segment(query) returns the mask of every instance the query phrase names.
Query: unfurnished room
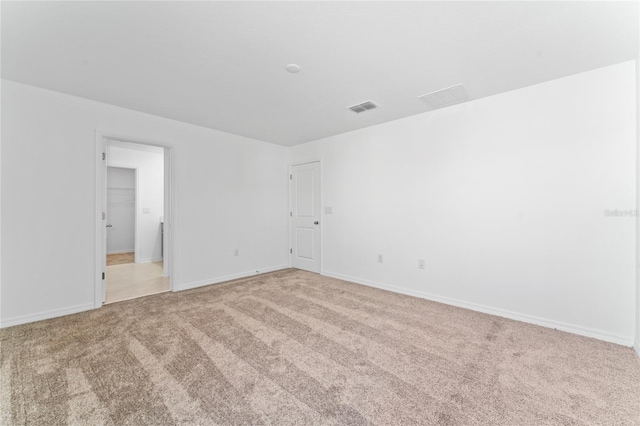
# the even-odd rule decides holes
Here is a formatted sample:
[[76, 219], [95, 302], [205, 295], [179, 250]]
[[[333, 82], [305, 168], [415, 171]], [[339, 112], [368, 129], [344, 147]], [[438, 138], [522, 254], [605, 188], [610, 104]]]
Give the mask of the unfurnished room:
[[633, 1], [1, 1], [0, 6], [0, 425], [259, 425], [640, 426], [640, 197], [640, 3]]

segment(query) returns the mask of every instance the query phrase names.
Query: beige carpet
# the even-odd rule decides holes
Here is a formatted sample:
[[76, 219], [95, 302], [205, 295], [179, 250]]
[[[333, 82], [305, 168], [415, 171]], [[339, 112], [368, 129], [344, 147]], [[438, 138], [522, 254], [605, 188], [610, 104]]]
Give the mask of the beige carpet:
[[165, 424], [244, 425], [361, 425], [640, 425], [640, 362], [630, 348], [335, 280], [296, 270], [283, 271], [180, 293], [165, 293], [106, 306], [98, 310], [57, 319], [0, 330], [0, 420], [2, 425], [99, 425], [161, 425]]

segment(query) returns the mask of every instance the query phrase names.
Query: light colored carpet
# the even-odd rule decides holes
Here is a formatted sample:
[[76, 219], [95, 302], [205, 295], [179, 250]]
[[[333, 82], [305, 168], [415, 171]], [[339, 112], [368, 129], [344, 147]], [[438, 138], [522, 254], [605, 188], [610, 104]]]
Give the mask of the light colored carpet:
[[109, 305], [94, 311], [0, 330], [0, 419], [3, 425], [192, 424], [217, 425], [325, 425], [640, 425], [640, 362], [630, 348], [358, 285], [295, 270], [286, 270], [181, 293], [166, 293]]

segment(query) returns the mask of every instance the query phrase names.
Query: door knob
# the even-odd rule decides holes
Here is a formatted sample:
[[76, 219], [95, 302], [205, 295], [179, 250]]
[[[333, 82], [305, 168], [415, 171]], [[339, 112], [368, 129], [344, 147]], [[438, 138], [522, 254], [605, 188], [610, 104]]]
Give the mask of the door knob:
[[114, 225], [110, 224], [107, 224], [106, 227], [108, 228], [110, 228]]
[[317, 225], [320, 223], [317, 221], [315, 221], [314, 224]]

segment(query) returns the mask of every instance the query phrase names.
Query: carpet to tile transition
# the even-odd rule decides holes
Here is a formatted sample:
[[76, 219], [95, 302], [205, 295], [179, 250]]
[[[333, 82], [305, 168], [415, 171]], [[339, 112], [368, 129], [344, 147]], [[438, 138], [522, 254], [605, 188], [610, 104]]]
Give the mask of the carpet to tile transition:
[[176, 424], [224, 425], [364, 425], [640, 425], [640, 361], [630, 348], [337, 280], [297, 270], [287, 270], [179, 293], [166, 293], [120, 303], [76, 315], [0, 330], [0, 420], [2, 425], [153, 425]]

